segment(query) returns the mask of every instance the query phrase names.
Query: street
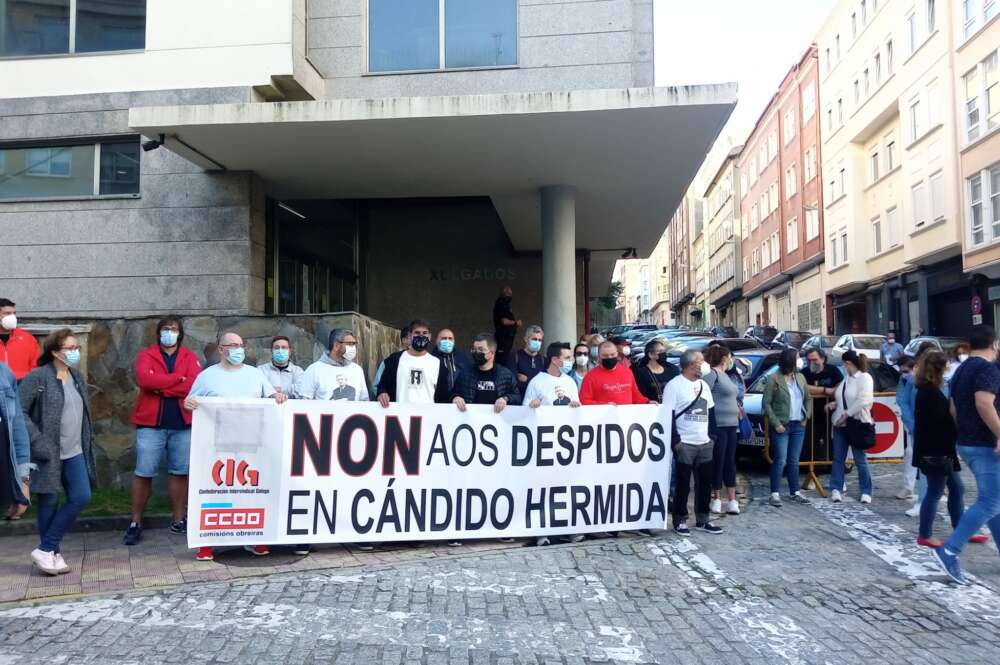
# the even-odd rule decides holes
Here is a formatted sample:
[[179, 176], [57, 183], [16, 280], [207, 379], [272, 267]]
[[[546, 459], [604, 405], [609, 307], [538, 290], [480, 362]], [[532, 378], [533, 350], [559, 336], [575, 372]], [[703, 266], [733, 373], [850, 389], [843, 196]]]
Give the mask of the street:
[[[897, 466], [876, 466], [876, 501], [868, 508], [852, 500], [836, 506], [814, 497], [813, 505], [767, 506], [766, 477], [751, 473], [743, 515], [717, 520], [727, 531], [719, 537], [695, 532], [689, 540], [664, 532], [540, 548], [517, 545], [490, 549], [426, 546], [395, 559], [377, 553], [353, 566], [182, 584], [174, 587], [0, 605], [0, 663], [365, 663], [490, 664], [677, 663], [925, 663], [932, 659], [964, 664], [995, 662], [995, 645], [1000, 632], [1000, 573], [995, 545], [969, 545], [963, 564], [977, 584], [963, 588], [947, 584], [927, 551], [914, 545], [916, 521], [901, 514], [910, 504], [895, 500]], [[949, 533], [943, 512], [937, 523], [939, 536]], [[231, 555], [246, 567], [258, 563], [240, 554]], [[967, 502], [974, 498], [974, 482], [969, 477]], [[2, 544], [5, 564], [12, 560], [10, 548]]]

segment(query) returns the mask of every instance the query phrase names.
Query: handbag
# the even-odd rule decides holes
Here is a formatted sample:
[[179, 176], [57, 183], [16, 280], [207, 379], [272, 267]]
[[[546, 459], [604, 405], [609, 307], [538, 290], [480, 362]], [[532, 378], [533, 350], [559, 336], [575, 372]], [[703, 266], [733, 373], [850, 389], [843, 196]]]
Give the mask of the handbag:
[[954, 461], [951, 456], [943, 455], [934, 455], [932, 456], [921, 456], [918, 460], [918, 468], [926, 474], [931, 475], [949, 475], [954, 472]]
[[738, 438], [742, 441], [749, 441], [753, 436], [753, 431], [752, 424], [748, 416], [744, 413], [743, 417], [739, 420], [739, 427]]
[[675, 447], [681, 443], [681, 439], [676, 424], [679, 418], [686, 414], [697, 403], [701, 396], [705, 384], [702, 382], [695, 398], [680, 412], [673, 412], [673, 416], [671, 432], [671, 443], [672, 447]]
[[[876, 440], [875, 427], [873, 423], [866, 423], [856, 418], [848, 416], [845, 426], [846, 433], [848, 441], [851, 446], [866, 450], [874, 447]], [[846, 399], [845, 395], [846, 391], [846, 384], [841, 392], [841, 398], [844, 410], [847, 411]]]

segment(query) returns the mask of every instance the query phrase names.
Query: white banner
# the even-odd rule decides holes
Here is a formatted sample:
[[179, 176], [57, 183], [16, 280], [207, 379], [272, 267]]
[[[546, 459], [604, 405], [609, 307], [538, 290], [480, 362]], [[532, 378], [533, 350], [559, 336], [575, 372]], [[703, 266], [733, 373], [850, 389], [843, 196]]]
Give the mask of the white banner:
[[291, 544], [520, 537], [665, 527], [671, 460], [669, 427], [657, 406], [509, 407], [497, 416], [491, 406], [470, 406], [465, 414], [452, 405], [392, 405], [387, 410], [368, 402], [291, 401], [279, 406], [272, 401], [205, 398], [194, 414], [190, 470], [188, 543], [191, 547], [262, 544]]

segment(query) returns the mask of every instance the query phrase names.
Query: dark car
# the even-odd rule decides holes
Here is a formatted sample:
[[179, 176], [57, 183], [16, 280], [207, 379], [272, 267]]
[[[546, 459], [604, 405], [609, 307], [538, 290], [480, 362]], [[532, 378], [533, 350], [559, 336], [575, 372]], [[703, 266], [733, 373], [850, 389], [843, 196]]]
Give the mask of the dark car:
[[750, 350], [759, 350], [763, 347], [754, 340], [738, 338], [734, 339], [705, 336], [678, 337], [667, 343], [666, 351], [670, 362], [677, 364], [681, 355], [688, 350], [695, 350], [702, 351], [708, 346], [714, 343], [720, 344], [735, 352]]
[[799, 331], [781, 331], [775, 336], [769, 347], [776, 350], [790, 349], [800, 350], [809, 337], [811, 333]]
[[734, 362], [744, 379], [747, 386], [753, 385], [761, 374], [776, 366], [780, 357], [780, 352], [768, 349], [753, 349], [734, 352]]
[[707, 330], [714, 336], [724, 338], [739, 338], [740, 336], [739, 332], [732, 326], [715, 326]]
[[744, 338], [756, 340], [761, 346], [767, 348], [777, 335], [779, 330], [771, 326], [750, 326], [745, 332], [743, 336]]

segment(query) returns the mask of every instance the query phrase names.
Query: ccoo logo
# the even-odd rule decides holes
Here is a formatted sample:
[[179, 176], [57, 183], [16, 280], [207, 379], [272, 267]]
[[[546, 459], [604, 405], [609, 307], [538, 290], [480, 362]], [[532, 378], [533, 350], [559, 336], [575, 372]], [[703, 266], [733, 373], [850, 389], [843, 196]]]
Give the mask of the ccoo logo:
[[244, 486], [248, 484], [255, 487], [258, 485], [259, 475], [258, 471], [250, 468], [248, 463], [244, 460], [237, 461], [231, 458], [226, 460], [217, 460], [212, 467], [212, 480], [218, 486], [224, 485], [228, 487], [232, 487], [237, 484]]

